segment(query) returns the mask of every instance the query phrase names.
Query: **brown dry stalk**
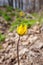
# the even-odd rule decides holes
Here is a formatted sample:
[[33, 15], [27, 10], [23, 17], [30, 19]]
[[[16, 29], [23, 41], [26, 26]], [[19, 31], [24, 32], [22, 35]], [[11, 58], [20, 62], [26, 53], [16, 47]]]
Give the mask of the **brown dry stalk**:
[[19, 56], [19, 45], [20, 35], [19, 38], [17, 45], [17, 53], [18, 65], [20, 65]]

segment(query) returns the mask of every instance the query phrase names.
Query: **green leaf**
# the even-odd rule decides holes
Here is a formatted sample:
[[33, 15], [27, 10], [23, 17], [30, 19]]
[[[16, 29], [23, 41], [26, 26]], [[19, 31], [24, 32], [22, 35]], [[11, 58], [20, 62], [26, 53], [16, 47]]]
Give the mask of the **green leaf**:
[[5, 36], [0, 33], [0, 42], [4, 41], [5, 40]]

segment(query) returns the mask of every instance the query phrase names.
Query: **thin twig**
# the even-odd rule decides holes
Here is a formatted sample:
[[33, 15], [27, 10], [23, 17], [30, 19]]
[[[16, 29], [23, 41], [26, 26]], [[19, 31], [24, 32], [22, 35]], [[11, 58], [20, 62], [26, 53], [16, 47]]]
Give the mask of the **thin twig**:
[[18, 65], [20, 65], [19, 58], [19, 45], [20, 35], [19, 38], [17, 45], [17, 55], [18, 61]]

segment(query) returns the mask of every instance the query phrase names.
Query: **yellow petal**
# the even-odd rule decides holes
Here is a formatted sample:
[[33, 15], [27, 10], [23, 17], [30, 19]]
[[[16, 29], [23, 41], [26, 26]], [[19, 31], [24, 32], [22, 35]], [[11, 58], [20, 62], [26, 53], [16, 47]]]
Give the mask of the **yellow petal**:
[[19, 35], [23, 35], [27, 33], [27, 26], [25, 25], [21, 25], [17, 27], [17, 32]]
[[20, 16], [24, 16], [26, 14], [24, 12], [20, 12]]

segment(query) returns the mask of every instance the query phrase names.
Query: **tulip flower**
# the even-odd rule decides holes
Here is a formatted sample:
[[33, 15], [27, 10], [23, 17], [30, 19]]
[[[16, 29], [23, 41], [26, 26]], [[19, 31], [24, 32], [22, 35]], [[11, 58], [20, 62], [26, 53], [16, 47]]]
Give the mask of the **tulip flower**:
[[22, 36], [23, 35], [27, 33], [27, 25], [22, 25], [21, 23], [21, 25], [17, 27], [17, 33]]
[[25, 14], [24, 12], [20, 12], [19, 14], [22, 18]]

